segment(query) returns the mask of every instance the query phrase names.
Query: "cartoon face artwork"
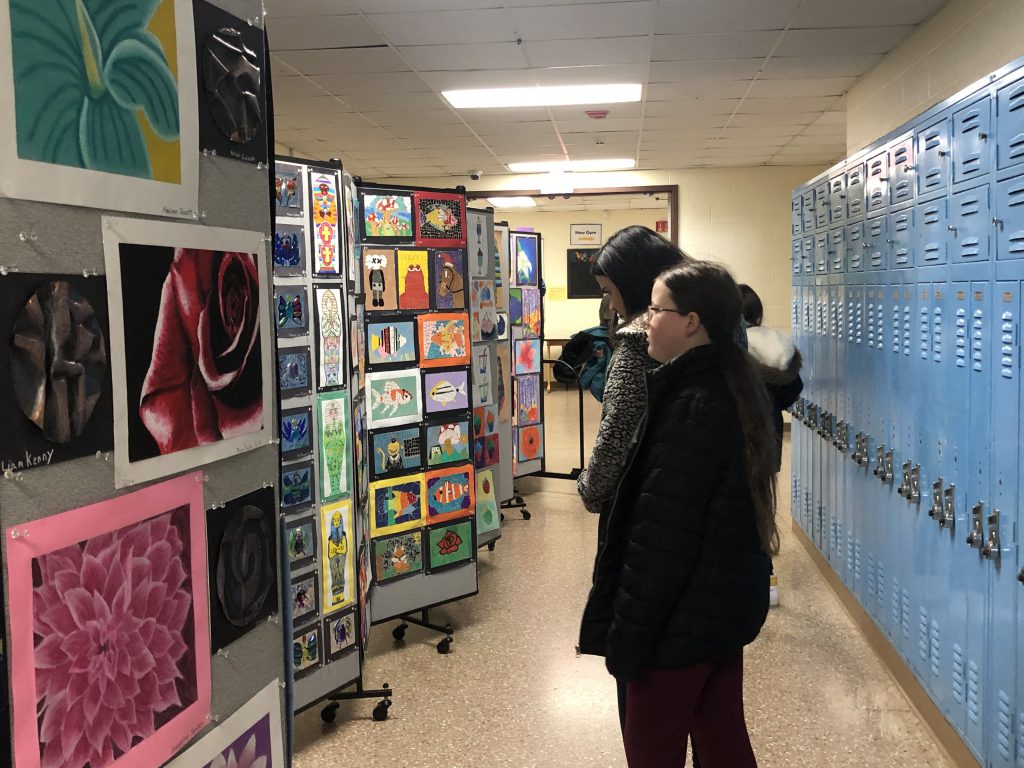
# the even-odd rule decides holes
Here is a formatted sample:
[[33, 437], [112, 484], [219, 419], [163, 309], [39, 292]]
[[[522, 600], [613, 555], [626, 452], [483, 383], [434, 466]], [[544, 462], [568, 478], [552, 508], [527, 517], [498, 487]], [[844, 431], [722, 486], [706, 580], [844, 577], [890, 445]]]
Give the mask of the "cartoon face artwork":
[[398, 309], [395, 260], [395, 253], [393, 249], [375, 248], [363, 248], [364, 280], [367, 297], [366, 311], [376, 311], [393, 310]]

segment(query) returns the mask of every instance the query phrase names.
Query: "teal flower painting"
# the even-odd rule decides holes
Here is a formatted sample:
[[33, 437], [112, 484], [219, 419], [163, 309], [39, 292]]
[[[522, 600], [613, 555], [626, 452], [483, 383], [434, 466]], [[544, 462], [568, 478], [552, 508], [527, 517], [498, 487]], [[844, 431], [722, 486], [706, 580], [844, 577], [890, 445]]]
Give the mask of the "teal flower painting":
[[[175, 44], [173, 11], [153, 21], [163, 5], [173, 6], [174, 0], [9, 0], [18, 156], [23, 159], [161, 181], [179, 181], [180, 121], [177, 80], [163, 46]], [[158, 162], [158, 156], [165, 159], [170, 152], [175, 162]]]

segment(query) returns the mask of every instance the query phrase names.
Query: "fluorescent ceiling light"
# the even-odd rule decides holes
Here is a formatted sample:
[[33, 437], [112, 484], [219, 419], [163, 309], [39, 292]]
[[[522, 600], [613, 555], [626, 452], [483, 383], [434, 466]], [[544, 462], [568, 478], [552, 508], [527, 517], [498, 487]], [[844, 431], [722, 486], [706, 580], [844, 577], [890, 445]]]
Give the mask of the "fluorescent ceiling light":
[[536, 207], [536, 203], [532, 197], [524, 196], [518, 197], [495, 197], [487, 198], [488, 202], [492, 204], [495, 208], [525, 208]]
[[528, 107], [579, 105], [595, 105], [641, 101], [642, 85], [638, 83], [614, 83], [606, 84], [563, 86], [544, 86], [477, 89], [462, 89], [442, 91], [442, 95], [455, 109]]
[[513, 173], [544, 173], [556, 171], [569, 172], [583, 172], [626, 170], [635, 168], [636, 160], [627, 158], [618, 158], [616, 159], [598, 159], [582, 160], [509, 163], [507, 167]]

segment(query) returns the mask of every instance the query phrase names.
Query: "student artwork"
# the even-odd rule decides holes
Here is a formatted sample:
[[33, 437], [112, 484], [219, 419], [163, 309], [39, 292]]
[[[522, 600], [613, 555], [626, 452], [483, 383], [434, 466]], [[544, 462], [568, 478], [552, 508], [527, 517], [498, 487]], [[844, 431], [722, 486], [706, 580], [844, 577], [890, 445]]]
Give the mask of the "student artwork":
[[130, 0], [119, 5], [115, 22], [108, 16], [110, 5], [83, 2], [72, 5], [14, 0], [4, 3], [0, 19], [0, 127], [0, 167], [4, 167], [3, 195], [12, 198], [192, 219], [197, 214], [199, 153], [197, 73], [192, 3], [185, 0]]
[[338, 659], [356, 648], [357, 632], [355, 611], [350, 611], [337, 617], [324, 619], [324, 637], [326, 638], [327, 646], [325, 653], [326, 660], [331, 661]]
[[429, 309], [430, 300], [427, 288], [428, 283], [429, 257], [428, 250], [414, 250], [400, 249], [397, 251], [398, 307], [402, 310], [414, 310]]
[[497, 313], [495, 317], [496, 331], [496, 338], [499, 340], [505, 340], [509, 338], [509, 319], [507, 314], [501, 313]]
[[321, 390], [345, 385], [343, 353], [343, 307], [344, 295], [339, 287], [322, 284], [314, 284], [314, 292], [317, 317], [317, 388]]
[[493, 239], [493, 228], [487, 225], [489, 216], [486, 212], [471, 209], [467, 209], [467, 246], [466, 250], [468, 259], [470, 276], [477, 278], [492, 278], [494, 273], [494, 260], [491, 254], [491, 243]]
[[268, 295], [264, 239], [261, 233], [134, 219], [103, 218], [103, 233], [109, 304], [120, 309], [111, 316], [111, 354], [115, 412], [115, 484], [118, 488], [170, 474], [266, 445], [273, 430], [273, 380], [264, 373], [271, 358], [272, 331], [267, 325], [269, 314], [261, 297]]
[[[14, 761], [19, 766], [92, 767], [118, 762], [127, 765], [162, 765], [208, 721], [211, 699], [203, 484], [199, 473], [191, 473], [95, 504], [5, 529], [9, 622]], [[101, 663], [106, 659], [122, 659], [124, 663]]]
[[338, 210], [337, 177], [335, 172], [322, 172], [314, 170], [311, 173], [311, 205], [313, 217], [312, 231], [316, 257], [314, 268], [315, 273], [322, 276], [342, 276], [343, 270], [339, 248], [338, 228], [340, 223]]
[[496, 308], [499, 313], [509, 313], [509, 296], [506, 284], [510, 281], [511, 270], [510, 249], [509, 245], [510, 239], [509, 226], [505, 225], [496, 225], [494, 229], [495, 255], [494, 268], [495, 290], [495, 300]]
[[360, 625], [359, 630], [359, 645], [365, 649], [368, 638], [369, 630], [371, 623], [371, 609], [369, 597], [373, 582], [371, 576], [370, 553], [370, 542], [368, 541], [360, 547], [358, 562], [358, 583], [359, 587], [358, 608], [358, 613]]
[[187, 750], [165, 766], [165, 768], [257, 768], [284, 768], [283, 727], [281, 709], [281, 681], [275, 678], [251, 699]]
[[394, 249], [364, 247], [362, 251], [363, 261], [363, 279], [366, 296], [365, 312], [398, 310], [398, 296], [396, 276], [396, 257]]
[[420, 469], [422, 464], [422, 441], [419, 427], [371, 432], [373, 473], [374, 478], [384, 477], [400, 472], [406, 472]]
[[299, 625], [317, 615], [319, 602], [318, 579], [318, 573], [314, 570], [305, 574], [293, 577], [289, 586], [290, 604], [291, 614], [294, 625]]
[[382, 480], [371, 482], [369, 487], [371, 535], [376, 536], [416, 528], [423, 524], [424, 514], [424, 482], [422, 474], [399, 478]]
[[498, 408], [494, 405], [489, 405], [474, 408], [473, 413], [473, 435], [475, 439], [481, 438], [487, 435], [495, 434], [497, 430]]
[[276, 314], [277, 335], [282, 338], [306, 335], [308, 331], [309, 314], [306, 289], [301, 286], [275, 286], [274, 303]]
[[349, 357], [350, 371], [354, 372], [358, 371], [363, 346], [362, 341], [362, 335], [364, 331], [364, 324], [357, 318], [353, 317], [350, 321], [349, 330]]
[[469, 408], [469, 377], [467, 369], [451, 369], [440, 371], [424, 372], [425, 412], [429, 414], [463, 410]]
[[518, 376], [513, 379], [515, 391], [516, 407], [515, 425], [520, 426], [540, 423], [540, 398], [541, 394], [540, 375], [530, 375]]
[[512, 419], [512, 392], [506, 388], [507, 383], [510, 387], [510, 377], [512, 368], [511, 359], [511, 349], [508, 343], [497, 344], [496, 355], [496, 365], [494, 375], [494, 381], [495, 399], [498, 405], [499, 423], [509, 423]]
[[425, 368], [469, 363], [469, 337], [467, 325], [468, 318], [465, 313], [445, 314], [421, 314], [417, 319], [419, 330], [420, 358], [420, 367]]
[[522, 426], [518, 429], [517, 446], [517, 458], [519, 462], [523, 462], [535, 460], [542, 458], [543, 454], [543, 426], [538, 424], [527, 426]]
[[474, 467], [480, 469], [493, 466], [499, 463], [500, 459], [500, 437], [496, 434], [481, 437], [474, 440]]
[[320, 499], [325, 502], [334, 500], [351, 493], [351, 470], [350, 459], [351, 453], [349, 419], [349, 403], [347, 391], [340, 391], [319, 394], [316, 399], [317, 403], [319, 435], [318, 445], [319, 455]]
[[599, 248], [571, 248], [566, 251], [567, 295], [568, 299], [587, 298], [602, 298], [603, 290], [591, 272]]
[[422, 531], [413, 531], [372, 540], [373, 556], [373, 575], [375, 583], [379, 585], [404, 577], [422, 573], [424, 566]]
[[365, 326], [368, 339], [366, 364], [372, 366], [402, 363], [417, 363], [416, 340], [417, 335], [415, 319], [394, 319], [381, 321], [371, 321]]
[[476, 550], [474, 528], [474, 518], [470, 518], [445, 525], [430, 527], [427, 532], [427, 540], [428, 560], [426, 570], [430, 573], [453, 567], [474, 560]]
[[521, 339], [513, 342], [515, 361], [514, 375], [519, 376], [526, 374], [540, 373], [542, 356], [540, 339]]
[[272, 259], [274, 275], [280, 277], [304, 276], [306, 269], [306, 248], [305, 231], [301, 226], [282, 224], [275, 224]]
[[317, 555], [317, 543], [319, 538], [315, 518], [311, 516], [285, 523], [287, 535], [285, 542], [290, 568], [295, 570], [313, 563]]
[[416, 245], [423, 247], [466, 247], [466, 210], [465, 195], [447, 193], [418, 191], [414, 193], [416, 221]]
[[509, 305], [510, 325], [514, 328], [521, 328], [523, 325], [523, 289], [520, 287], [511, 287], [508, 292], [509, 294]]
[[304, 178], [303, 169], [299, 166], [277, 162], [275, 160], [275, 216], [300, 217], [304, 215]]
[[278, 349], [277, 358], [278, 385], [282, 399], [310, 394], [311, 389], [310, 362], [309, 350], [305, 347], [284, 347]]
[[321, 630], [321, 625], [317, 625], [294, 633], [292, 651], [292, 669], [294, 678], [299, 679], [308, 675], [321, 666], [321, 649], [323, 645]]
[[356, 598], [355, 565], [355, 535], [352, 503], [348, 499], [331, 504], [325, 504], [320, 511], [321, 539], [320, 543], [321, 561], [320, 569], [323, 580], [323, 613], [327, 614], [353, 604]]
[[254, 164], [267, 162], [267, 139], [265, 82], [263, 72], [265, 66], [263, 33], [260, 28], [220, 10], [204, 0], [194, 3], [197, 57], [200, 76], [199, 125], [200, 149]]
[[532, 286], [537, 287], [539, 283], [538, 254], [539, 248], [539, 235], [532, 233], [511, 232], [512, 250], [514, 255], [515, 283], [520, 286]]
[[474, 407], [491, 404], [494, 400], [494, 373], [496, 369], [494, 345], [473, 345], [473, 403]]
[[476, 473], [476, 532], [478, 537], [482, 534], [500, 529], [500, 514], [494, 490], [493, 469], [478, 469]]
[[312, 450], [311, 434], [312, 430], [312, 409], [308, 406], [281, 410], [279, 418], [280, 452], [282, 460], [292, 460], [309, 455]]
[[432, 467], [470, 460], [470, 426], [469, 419], [462, 417], [449, 423], [425, 425], [427, 466]]
[[207, 553], [209, 568], [209, 594], [211, 637], [211, 651], [215, 652], [241, 638], [267, 617], [278, 611], [278, 600], [275, 489], [270, 487], [257, 490], [228, 502], [224, 506], [210, 509], [206, 512]]
[[462, 251], [434, 251], [432, 259], [431, 279], [430, 283], [432, 291], [434, 309], [445, 310], [466, 309], [465, 260]]
[[347, 172], [342, 174], [342, 187], [345, 218], [345, 229], [347, 248], [345, 252], [348, 256], [347, 262], [348, 268], [348, 278], [352, 281], [355, 293], [361, 293], [363, 289], [360, 283], [361, 270], [356, 257], [355, 242], [357, 228], [355, 207], [357, 193], [351, 177]]
[[474, 514], [475, 506], [475, 484], [473, 467], [468, 464], [457, 467], [435, 470], [426, 472], [427, 524], [431, 524]]
[[0, 472], [17, 472], [111, 450], [114, 444], [113, 410], [106, 286], [102, 278], [69, 275], [13, 273], [0, 277], [0, 333], [7, 343], [0, 345], [0, 422], [3, 426], [5, 440], [0, 445]]
[[280, 504], [283, 511], [291, 512], [313, 505], [315, 498], [313, 465], [311, 461], [305, 461], [281, 467]]
[[494, 288], [493, 280], [472, 279], [471, 286], [472, 338], [474, 342], [489, 341], [497, 337], [496, 313], [493, 294]]
[[389, 244], [413, 241], [412, 195], [406, 192], [362, 189], [358, 191], [360, 201], [361, 221], [361, 240], [365, 243], [376, 243]]
[[420, 389], [420, 371], [414, 368], [383, 372], [370, 372], [366, 373], [367, 428], [374, 429], [420, 421], [422, 417], [422, 407]]
[[542, 299], [538, 288], [521, 288], [522, 297], [521, 323], [524, 335], [528, 337], [540, 337], [542, 332], [541, 321]]
[[[365, 503], [368, 497], [368, 486], [370, 471], [369, 464], [372, 460], [367, 455], [367, 434], [365, 426], [365, 405], [364, 398], [360, 395], [353, 410], [353, 418], [354, 426], [353, 433], [356, 457], [355, 464], [356, 485], [355, 489], [357, 502], [361, 512], [365, 507]], [[360, 530], [368, 529], [368, 525]]]

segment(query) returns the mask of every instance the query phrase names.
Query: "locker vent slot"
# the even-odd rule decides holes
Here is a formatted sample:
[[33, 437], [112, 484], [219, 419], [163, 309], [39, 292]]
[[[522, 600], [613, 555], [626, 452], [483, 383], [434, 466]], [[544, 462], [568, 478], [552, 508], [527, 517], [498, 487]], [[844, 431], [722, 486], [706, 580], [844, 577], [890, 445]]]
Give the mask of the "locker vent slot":
[[855, 542], [854, 551], [854, 574], [856, 582], [860, 582], [862, 578], [861, 565], [861, 545], [859, 540]]
[[930, 188], [939, 185], [941, 182], [942, 172], [942, 168], [933, 168], [926, 171], [925, 176], [925, 187]]
[[942, 308], [937, 306], [933, 309], [932, 348], [933, 362], [942, 363], [942, 344], [943, 340], [942, 323]]
[[876, 566], [876, 593], [879, 604], [879, 615], [884, 617], [884, 607], [885, 597], [887, 593], [886, 582], [886, 576], [885, 565], [880, 559]]
[[978, 257], [980, 254], [980, 240], [976, 237], [967, 237], [960, 241], [960, 253], [961, 257], [966, 259]]
[[952, 649], [952, 692], [954, 701], [958, 704], [963, 704], [965, 699], [965, 670], [963, 650], [959, 644], [954, 643]]
[[1004, 760], [1012, 760], [1013, 736], [1013, 709], [1010, 698], [1004, 690], [999, 690], [998, 699], [997, 732], [997, 749]]
[[929, 334], [930, 320], [927, 307], [923, 306], [920, 309], [920, 353], [919, 355], [922, 360], [927, 360], [929, 355], [930, 346], [929, 341]]
[[904, 306], [903, 315], [903, 326], [902, 330], [903, 348], [902, 350], [904, 355], [909, 357], [911, 353], [911, 310], [910, 306]]
[[941, 135], [939, 131], [932, 130], [925, 133], [924, 136], [924, 147], [925, 151], [936, 149], [941, 145], [941, 140], [940, 142]]
[[929, 626], [927, 609], [922, 606], [919, 610], [918, 633], [918, 654], [923, 663], [927, 663], [929, 659]]
[[940, 675], [941, 667], [941, 661], [939, 624], [933, 619], [930, 625], [929, 652], [930, 654], [930, 666], [932, 674], [937, 677]]
[[895, 188], [896, 191], [894, 197], [897, 202], [910, 196], [911, 190], [910, 182], [907, 180], [901, 180], [896, 183]]
[[893, 331], [891, 348], [893, 353], [899, 353], [900, 349], [900, 329], [901, 327], [899, 306], [894, 306], [892, 310], [892, 333]]
[[1022, 254], [1024, 254], [1024, 232], [1013, 233], [1008, 239], [1009, 241], [1008, 252], [1018, 257]]
[[901, 613], [901, 602], [899, 580], [895, 576], [892, 582], [891, 603], [891, 621], [892, 631], [894, 635], [901, 629], [903, 623]]
[[980, 722], [981, 710], [980, 680], [981, 674], [980, 669], [975, 661], [969, 659], [967, 674], [967, 710], [968, 716], [972, 722], [976, 724]]
[[973, 154], [964, 157], [961, 161], [961, 168], [963, 176], [968, 176], [979, 172], [981, 167], [981, 159], [979, 155]]
[[972, 367], [975, 372], [981, 372], [983, 369], [983, 315], [981, 309], [975, 309], [973, 317], [972, 330]]
[[910, 601], [908, 589], [903, 589], [901, 593], [901, 604], [900, 611], [901, 617], [902, 633], [905, 641], [909, 641], [911, 636], [911, 625], [912, 615], [910, 607]]
[[1017, 759], [1016, 764], [1017, 768], [1024, 768], [1024, 711], [1020, 711], [1018, 714], [1017, 727], [1017, 745], [1016, 749]]
[[956, 337], [955, 345], [956, 366], [961, 368], [966, 367], [967, 346], [966, 314], [964, 309], [961, 308], [956, 311], [956, 329], [955, 333]]
[[1019, 134], [1009, 141], [1008, 144], [1009, 149], [1008, 154], [1008, 159], [1018, 159], [1024, 156], [1024, 134]]
[[1015, 356], [1015, 329], [1014, 316], [1012, 312], [1007, 311], [1002, 313], [1001, 335], [1000, 340], [1000, 371], [1002, 378], [1013, 379], [1016, 365]]

